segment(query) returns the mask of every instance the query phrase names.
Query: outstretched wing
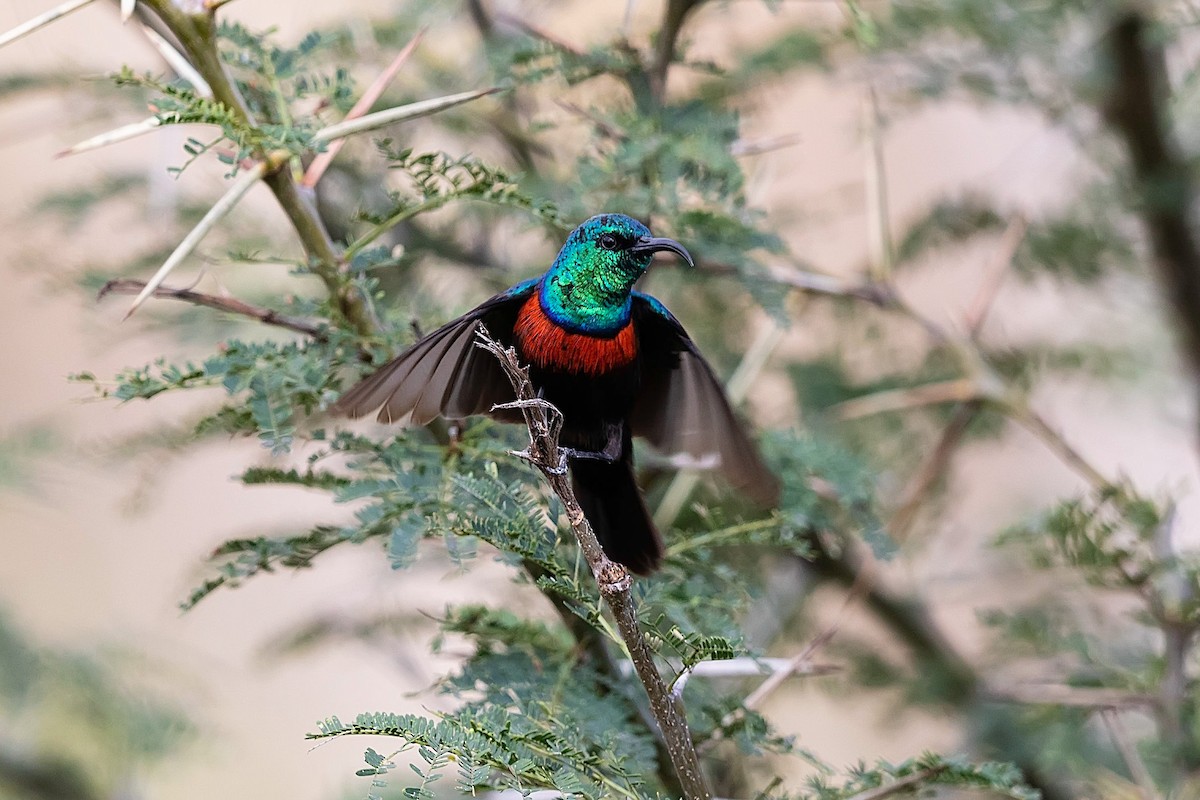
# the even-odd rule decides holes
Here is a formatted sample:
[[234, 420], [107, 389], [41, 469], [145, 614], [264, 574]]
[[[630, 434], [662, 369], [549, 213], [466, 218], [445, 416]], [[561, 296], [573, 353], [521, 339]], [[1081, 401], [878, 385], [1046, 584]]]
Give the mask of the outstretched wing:
[[701, 463], [713, 461], [732, 485], [759, 503], [770, 506], [779, 503], [780, 483], [762, 461], [758, 450], [731, 408], [721, 384], [680, 323], [654, 298], [635, 291], [633, 299], [633, 317], [637, 330], [642, 362], [641, 386], [631, 416], [631, 433], [645, 438], [657, 449], [668, 455], [685, 454]]
[[345, 393], [330, 409], [332, 413], [358, 418], [378, 409], [379, 422], [391, 423], [410, 419], [414, 424], [423, 425], [438, 416], [457, 419], [479, 414], [489, 414], [493, 405], [515, 400], [511, 385], [495, 357], [476, 346], [476, 332], [482, 322], [499, 341], [510, 341], [518, 310], [536, 287], [537, 278], [522, 283], [488, 300], [473, 310], [430, 333]]

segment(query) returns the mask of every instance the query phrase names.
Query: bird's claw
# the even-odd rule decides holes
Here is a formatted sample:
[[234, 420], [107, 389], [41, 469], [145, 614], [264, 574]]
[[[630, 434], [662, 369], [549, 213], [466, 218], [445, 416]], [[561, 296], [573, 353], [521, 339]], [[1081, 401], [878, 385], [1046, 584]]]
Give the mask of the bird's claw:
[[535, 457], [528, 447], [521, 450], [510, 450], [508, 454], [530, 462], [544, 469], [548, 474], [558, 476], [566, 474], [568, 467], [568, 458], [567, 454], [563, 448], [559, 448], [559, 460], [557, 465], [552, 467], [545, 464], [543, 458]]
[[559, 464], [555, 467], [546, 467], [546, 472], [551, 475], [560, 476], [566, 473], [568, 469], [568, 461], [567, 454], [560, 447], [559, 452]]

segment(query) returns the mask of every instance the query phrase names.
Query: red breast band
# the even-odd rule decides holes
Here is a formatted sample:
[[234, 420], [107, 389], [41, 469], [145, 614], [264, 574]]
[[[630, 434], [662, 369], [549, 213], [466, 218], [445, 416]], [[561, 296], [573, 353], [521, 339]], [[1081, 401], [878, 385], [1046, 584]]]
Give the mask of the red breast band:
[[545, 315], [536, 292], [521, 307], [514, 328], [514, 341], [522, 355], [541, 368], [570, 373], [598, 376], [617, 368], [629, 365], [637, 356], [637, 344], [632, 322], [628, 323], [613, 336], [603, 337], [567, 331]]

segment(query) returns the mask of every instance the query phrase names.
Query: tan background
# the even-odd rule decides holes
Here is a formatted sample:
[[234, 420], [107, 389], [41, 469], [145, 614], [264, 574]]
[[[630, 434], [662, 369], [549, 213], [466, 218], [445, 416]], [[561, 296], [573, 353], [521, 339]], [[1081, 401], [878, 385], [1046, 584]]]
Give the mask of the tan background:
[[[126, 64], [157, 69], [153, 51], [106, 6], [99, 4], [0, 51], [0, 76], [35, 70], [74, 76], [61, 92], [16, 94], [0, 108], [0, 287], [0, 440], [24, 442], [33, 430], [49, 431], [49, 443], [26, 449], [27, 486], [0, 489], [0, 605], [39, 640], [57, 646], [126, 648], [146, 656], [146, 674], [186, 707], [202, 731], [195, 743], [142, 779], [151, 797], [278, 796], [304, 800], [367, 790], [352, 774], [368, 741], [341, 741], [313, 751], [302, 737], [324, 715], [437, 708], [444, 700], [423, 690], [438, 673], [417, 633], [408, 652], [378, 652], [353, 643], [282, 661], [262, 658], [262, 648], [280, 631], [317, 613], [415, 607], [436, 615], [449, 597], [504, 597], [504, 576], [482, 564], [464, 578], [428, 559], [411, 572], [393, 573], [374, 546], [333, 554], [312, 572], [262, 578], [235, 592], [221, 592], [182, 617], [175, 606], [195, 583], [202, 557], [226, 537], [337, 517], [323, 497], [275, 488], [242, 489], [230, 476], [269, 457], [252, 441], [217, 442], [174, 456], [115, 456], [111, 446], [122, 437], [186, 415], [189, 398], [123, 405], [91, 401], [88, 388], [65, 381], [69, 373], [87, 369], [102, 377], [162, 354], [201, 356], [211, 341], [181, 342], [143, 322], [120, 323], [125, 300], [96, 303], [70, 279], [83, 265], [120, 267], [131, 253], [172, 244], [155, 204], [175, 194], [202, 202], [220, 192], [214, 171], [192, 170], [177, 184], [163, 178], [164, 166], [180, 163], [181, 133], [170, 130], [78, 158], [54, 160], [54, 152], [109, 125], [85, 80]], [[1179, 530], [1189, 532], [1196, 517], [1191, 390], [1179, 380], [1152, 286], [1129, 276], [1098, 296], [1046, 284], [1006, 287], [987, 333], [991, 340], [1020, 342], [1052, 332], [1061, 337], [1103, 336], [1128, 343], [1147, 355], [1136, 382], [1108, 388], [1084, 379], [1055, 379], [1036, 390], [1036, 403], [1098, 466], [1133, 476], [1144, 489], [1180, 488], [1187, 497]], [[749, 161], [753, 202], [770, 210], [796, 251], [827, 270], [847, 272], [866, 257], [860, 85], [850, 78], [810, 78], [763, 93], [745, 119], [747, 137], [800, 133], [801, 144]], [[1029, 435], [1012, 430], [1000, 441], [969, 446], [954, 470], [946, 510], [890, 570], [897, 583], [919, 585], [969, 652], [978, 649], [974, 612], [1023, 586], [1023, 570], [985, 549], [986, 536], [1079, 484]], [[1061, 199], [1079, 177], [1071, 143], [1025, 115], [948, 104], [902, 119], [889, 132], [885, 149], [896, 226], [943, 192], [977, 185], [1033, 210]], [[953, 727], [912, 713], [893, 720], [885, 697], [851, 698], [798, 682], [779, 695], [771, 710], [804, 744], [834, 762], [913, 755], [926, 746], [953, 748], [959, 743]], [[943, 320], [959, 319], [996, 242], [985, 242], [923, 267], [906, 278], [905, 293]], [[76, 228], [35, 210], [47, 193], [98, 181], [113, 170], [149, 170], [152, 188], [143, 203], [106, 208]], [[694, 29], [698, 53], [717, 57], [802, 13], [829, 14], [788, 3], [776, 18], [756, 3], [732, 3], [705, 10]], [[316, 4], [239, 0], [225, 12], [255, 27], [278, 26], [289, 41], [324, 19], [389, 14], [385, 0]], [[586, 12], [567, 4], [509, 3], [569, 39], [572, 29], [603, 41], [620, 22], [622, 4]], [[780, 349], [782, 355], [810, 352], [809, 342], [828, 336], [828, 316], [815, 306]], [[287, 234], [266, 196], [255, 196], [237, 213], [238, 225]], [[7, 29], [51, 4], [26, 0], [0, 0], [0, 29]], [[754, 399], [768, 417], [788, 406], [782, 383], [767, 380]], [[638, 3], [639, 18], [656, 18], [658, 3]], [[115, 115], [117, 123], [139, 118], [132, 107]]]

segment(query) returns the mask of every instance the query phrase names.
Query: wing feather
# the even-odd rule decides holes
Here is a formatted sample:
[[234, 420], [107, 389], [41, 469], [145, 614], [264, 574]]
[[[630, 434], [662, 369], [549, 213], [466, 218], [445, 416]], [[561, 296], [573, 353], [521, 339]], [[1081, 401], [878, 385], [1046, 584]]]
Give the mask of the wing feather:
[[643, 363], [641, 388], [631, 416], [631, 432], [647, 439], [655, 448], [668, 455], [685, 455], [701, 463], [712, 461], [732, 485], [762, 505], [775, 505], [779, 502], [780, 486], [778, 480], [769, 470], [730, 405], [721, 384], [680, 323], [655, 301], [635, 292], [634, 298], [635, 322], [639, 327]]
[[410, 419], [417, 424], [426, 424], [438, 415], [454, 419], [490, 412], [492, 405], [513, 400], [512, 388], [495, 358], [475, 346], [475, 336], [481, 321], [501, 342], [510, 339], [515, 318], [520, 306], [533, 290], [535, 282], [527, 282], [490, 299], [475, 309], [430, 333], [348, 391], [331, 408], [332, 413], [359, 418], [379, 408], [378, 421], [389, 423]]

